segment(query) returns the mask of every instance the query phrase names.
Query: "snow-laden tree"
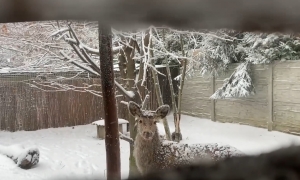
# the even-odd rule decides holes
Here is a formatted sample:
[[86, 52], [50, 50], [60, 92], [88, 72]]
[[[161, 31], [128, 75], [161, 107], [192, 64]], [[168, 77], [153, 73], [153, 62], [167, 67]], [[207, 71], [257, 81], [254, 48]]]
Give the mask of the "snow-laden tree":
[[57, 53], [57, 49], [62, 47], [60, 43], [54, 42], [48, 37], [51, 32], [54, 22], [25, 22], [23, 23], [12, 23], [0, 24], [0, 39], [1, 43], [0, 48], [0, 64], [1, 68], [14, 68], [17, 70], [22, 71], [34, 68], [37, 69], [43, 67], [46, 69], [52, 69], [55, 64], [61, 67], [62, 64], [58, 64], [63, 62], [56, 62], [57, 58], [59, 57]]
[[300, 58], [300, 43], [299, 38], [291, 34], [287, 34], [271, 33], [272, 34], [247, 32], [243, 33], [243, 37], [237, 47], [236, 51], [244, 55], [241, 60], [245, 60], [250, 62], [253, 64], [269, 63], [275, 60], [296, 60]]
[[200, 49], [203, 53], [203, 55], [199, 63], [200, 73], [203, 75], [211, 75], [216, 76], [221, 72], [225, 71], [230, 63], [238, 62], [238, 59], [235, 50], [237, 43], [237, 38], [233, 36], [232, 36], [228, 34], [233, 34], [236, 32], [227, 30], [220, 29], [222, 30], [213, 31], [209, 33], [207, 33], [202, 36], [202, 41], [199, 43], [201, 44]]
[[235, 63], [241, 63], [231, 75], [229, 78], [224, 80], [223, 86], [216, 91], [210, 98], [217, 99], [230, 98], [247, 97], [255, 93], [255, 89], [253, 85], [253, 81], [251, 78], [251, 64], [255, 64], [270, 63], [275, 60], [296, 60], [300, 58], [300, 42], [297, 36], [290, 34], [285, 34], [273, 33], [269, 34], [265, 33], [245, 32], [239, 32], [231, 30], [219, 30], [215, 31], [206, 32], [202, 35], [201, 46], [199, 50], [202, 54], [197, 60], [197, 68], [202, 75], [217, 76], [222, 72], [227, 71], [228, 64]]
[[241, 97], [246, 97], [255, 93], [255, 89], [252, 82], [251, 73], [250, 62], [246, 61], [246, 62], [240, 64], [236, 69], [231, 75], [230, 77], [225, 79], [224, 82], [223, 86], [216, 91], [211, 97], [211, 98], [216, 99], [230, 98]]

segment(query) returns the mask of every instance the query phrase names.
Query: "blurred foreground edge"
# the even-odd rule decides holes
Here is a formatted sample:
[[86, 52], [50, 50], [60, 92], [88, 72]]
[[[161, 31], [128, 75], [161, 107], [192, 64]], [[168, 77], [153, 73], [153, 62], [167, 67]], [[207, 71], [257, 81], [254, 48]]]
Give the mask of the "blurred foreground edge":
[[98, 21], [102, 23], [109, 23], [114, 27], [130, 29], [151, 25], [158, 26], [168, 26], [172, 28], [188, 30], [197, 29], [210, 29], [227, 28], [248, 31], [291, 31], [296, 32], [300, 30], [300, 25], [299, 21], [300, 17], [300, 1], [294, 0], [235, 0], [155, 0], [148, 1], [132, 0], [124, 1], [120, 0], [0, 0], [0, 23], [32, 21], [59, 20], [81, 20]]
[[215, 164], [208, 165], [202, 164], [198, 164], [181, 166], [171, 170], [159, 172], [151, 173], [143, 176], [128, 178], [128, 180], [150, 180], [154, 179], [161, 180], [165, 180], [169, 179], [176, 180], [195, 180], [193, 179], [202, 180], [248, 180], [280, 180], [296, 180], [300, 179], [300, 146], [291, 146], [291, 147], [279, 149], [269, 153], [262, 154], [255, 156], [234, 157], [230, 159], [223, 160]]

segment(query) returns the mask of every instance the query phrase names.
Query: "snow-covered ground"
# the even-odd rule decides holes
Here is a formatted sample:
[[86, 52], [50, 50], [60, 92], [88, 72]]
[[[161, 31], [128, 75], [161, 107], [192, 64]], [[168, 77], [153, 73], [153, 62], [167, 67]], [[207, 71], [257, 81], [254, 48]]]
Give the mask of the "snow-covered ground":
[[[34, 180], [51, 179], [73, 179], [77, 176], [80, 179], [92, 179], [94, 178], [105, 179], [106, 167], [105, 144], [104, 140], [100, 140], [96, 138], [96, 127], [93, 125], [82, 125], [84, 126], [68, 127], [64, 128], [48, 129], [30, 132], [0, 132], [0, 145], [10, 145], [19, 143], [23, 144], [27, 147], [36, 146], [40, 149], [40, 162], [35, 168], [28, 170], [23, 170], [17, 167], [12, 160], [0, 155], [0, 179]], [[188, 143], [212, 143], [217, 142], [231, 145], [248, 154], [255, 154], [263, 152], [267, 152], [281, 147], [293, 144], [300, 144], [300, 137], [278, 132], [269, 132], [265, 129], [235, 124], [213, 122], [209, 120], [182, 115], [182, 131], [184, 140], [181, 142]], [[129, 146], [127, 142], [120, 140], [121, 150], [122, 177], [126, 178], [128, 174], [129, 154]], [[173, 118], [171, 115], [167, 117], [172, 130], [173, 128]]]

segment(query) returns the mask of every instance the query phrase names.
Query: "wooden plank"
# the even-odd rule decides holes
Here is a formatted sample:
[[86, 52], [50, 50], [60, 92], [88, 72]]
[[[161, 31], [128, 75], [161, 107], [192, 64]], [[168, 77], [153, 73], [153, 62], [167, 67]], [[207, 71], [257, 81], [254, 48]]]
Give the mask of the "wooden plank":
[[[213, 98], [211, 101], [211, 119], [212, 121], [216, 121], [215, 114], [215, 101]], [[216, 77], [212, 76], [211, 81], [211, 93], [214, 94], [215, 90], [215, 78]]]
[[267, 124], [267, 127], [268, 131], [272, 131], [273, 125], [273, 66], [271, 63], [269, 66], [268, 72], [269, 70], [269, 74], [268, 89], [268, 102], [269, 116]]

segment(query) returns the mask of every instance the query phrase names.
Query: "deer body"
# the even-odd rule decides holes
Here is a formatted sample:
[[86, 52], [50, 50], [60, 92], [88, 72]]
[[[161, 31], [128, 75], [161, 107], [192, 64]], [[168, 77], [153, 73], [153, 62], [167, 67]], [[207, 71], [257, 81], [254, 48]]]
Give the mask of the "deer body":
[[159, 136], [158, 130], [156, 124], [159, 120], [163, 118], [167, 115], [169, 110], [169, 106], [167, 105], [160, 106], [155, 112], [147, 111], [141, 111], [140, 106], [133, 102], [129, 102], [128, 106], [129, 110], [132, 115], [137, 117], [137, 135], [135, 141], [134, 154], [136, 161], [137, 166], [139, 170], [142, 174], [146, 174], [150, 172], [172, 168], [181, 165], [186, 164], [190, 164], [194, 162], [200, 161], [214, 161], [225, 158], [229, 157], [242, 155], [242, 153], [236, 149], [232, 147], [227, 145], [211, 144], [191, 144], [191, 145], [170, 141], [162, 140]]
[[225, 160], [219, 161], [212, 165], [200, 164], [182, 165], [176, 168], [166, 171], [162, 171], [148, 174], [143, 176], [137, 177], [128, 178], [127, 180], [167, 180], [171, 179], [176, 180], [197, 180], [195, 179], [204, 180], [255, 180], [277, 180], [281, 179], [288, 180], [300, 180], [300, 146], [291, 146], [289, 147], [283, 148], [270, 152], [257, 155], [246, 156], [242, 157], [235, 157]]

